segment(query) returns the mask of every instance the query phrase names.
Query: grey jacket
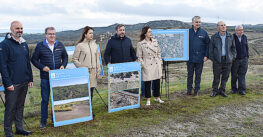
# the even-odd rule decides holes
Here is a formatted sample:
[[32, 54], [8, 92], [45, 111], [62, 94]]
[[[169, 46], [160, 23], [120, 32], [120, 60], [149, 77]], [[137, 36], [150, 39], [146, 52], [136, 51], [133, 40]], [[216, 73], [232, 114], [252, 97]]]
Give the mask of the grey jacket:
[[[222, 40], [219, 34], [221, 32], [218, 32], [211, 36], [211, 38], [209, 48], [209, 59], [210, 59], [214, 62], [221, 63], [222, 51]], [[231, 63], [236, 57], [236, 51], [235, 42], [233, 37], [234, 36], [227, 32], [226, 33], [226, 40], [225, 44], [226, 48], [226, 63]]]

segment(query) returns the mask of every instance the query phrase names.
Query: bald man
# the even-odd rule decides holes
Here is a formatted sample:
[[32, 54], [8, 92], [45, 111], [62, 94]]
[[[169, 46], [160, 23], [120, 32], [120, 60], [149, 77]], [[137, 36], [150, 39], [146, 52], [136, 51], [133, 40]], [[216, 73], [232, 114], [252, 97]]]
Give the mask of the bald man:
[[7, 137], [13, 137], [12, 127], [12, 123], [15, 123], [16, 130], [15, 134], [22, 135], [28, 135], [33, 134], [29, 131], [26, 131], [23, 127], [23, 118], [24, 104], [28, 88], [33, 86], [33, 79], [31, 65], [30, 66], [29, 50], [28, 45], [22, 37], [23, 32], [23, 28], [22, 24], [18, 21], [13, 21], [10, 27], [11, 33], [7, 33], [5, 40], [0, 43], [1, 55], [0, 53], [1, 65], [1, 73], [5, 89], [4, 94], [5, 92], [5, 100], [6, 100], [5, 104], [4, 125], [4, 132]]
[[[218, 32], [213, 35], [212, 35], [209, 47], [209, 58], [212, 60], [213, 64], [213, 71], [214, 77], [212, 86], [213, 90], [213, 92], [210, 97], [214, 97], [218, 94], [219, 94], [224, 97], [228, 97], [225, 93], [226, 84], [228, 80], [230, 71], [231, 71], [231, 66], [233, 61], [236, 57], [236, 49], [234, 40], [233, 35], [227, 32], [226, 26], [225, 22], [221, 21], [220, 20], [217, 24], [217, 26]], [[220, 82], [220, 86], [219, 88], [219, 84]]]

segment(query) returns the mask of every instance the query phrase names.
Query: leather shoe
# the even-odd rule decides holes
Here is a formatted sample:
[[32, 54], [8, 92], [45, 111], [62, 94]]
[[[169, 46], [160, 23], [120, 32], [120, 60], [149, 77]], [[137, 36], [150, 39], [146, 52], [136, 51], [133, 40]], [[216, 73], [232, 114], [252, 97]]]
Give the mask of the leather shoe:
[[239, 94], [241, 95], [245, 95], [246, 94], [244, 90], [242, 91], [240, 91]]
[[32, 135], [32, 132], [31, 131], [23, 130], [17, 130], [15, 133], [15, 134], [20, 135], [26, 135], [24, 136]]
[[224, 92], [220, 92], [220, 95], [224, 97], [228, 97]]
[[236, 94], [238, 92], [236, 90], [232, 90], [232, 94]]
[[187, 92], [187, 96], [189, 96], [193, 94], [191, 92]]
[[13, 137], [13, 133], [8, 133], [4, 135], [6, 136], [4, 137]]
[[40, 129], [42, 129], [46, 128], [46, 123], [45, 122], [41, 122], [40, 127]]
[[210, 96], [211, 97], [216, 97], [217, 96], [217, 92], [213, 92]]

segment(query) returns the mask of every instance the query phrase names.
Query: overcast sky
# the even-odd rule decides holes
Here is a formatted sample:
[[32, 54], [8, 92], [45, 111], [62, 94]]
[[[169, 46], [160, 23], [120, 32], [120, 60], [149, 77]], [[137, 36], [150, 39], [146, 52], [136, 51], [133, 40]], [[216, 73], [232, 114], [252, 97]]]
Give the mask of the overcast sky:
[[38, 32], [42, 33], [47, 26], [54, 26], [58, 31], [67, 30], [75, 30], [83, 27], [87, 25], [94, 27], [98, 27], [111, 25], [115, 23], [133, 24], [146, 22], [156, 20], [178, 20], [186, 22], [191, 22], [191, 18], [196, 15], [202, 16], [202, 22], [208, 22], [215, 23], [219, 20], [225, 21], [227, 25], [248, 24], [263, 24], [263, 3], [259, 0], [5, 0], [0, 2], [0, 15], [1, 19], [0, 24], [0, 33], [9, 31], [10, 22], [14, 20], [18, 20], [22, 22], [24, 27], [24, 32], [29, 33]]

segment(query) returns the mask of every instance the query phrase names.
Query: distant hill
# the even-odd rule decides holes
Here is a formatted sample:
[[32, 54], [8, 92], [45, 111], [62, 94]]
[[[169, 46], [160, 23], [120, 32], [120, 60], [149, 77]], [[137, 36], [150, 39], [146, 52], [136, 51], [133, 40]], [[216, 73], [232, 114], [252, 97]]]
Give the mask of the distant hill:
[[[186, 29], [191, 27], [191, 23], [189, 22], [184, 22], [176, 20], [157, 20], [155, 21], [150, 21], [146, 23], [141, 23], [129, 25], [125, 24], [127, 33], [135, 31], [138, 33], [138, 31], [140, 31], [143, 26], [147, 25], [151, 26], [152, 29]], [[84, 28], [81, 28], [77, 30], [72, 30], [57, 32], [56, 35], [56, 39], [61, 41], [67, 45], [74, 45], [79, 38], [83, 29]], [[94, 31], [95, 36], [94, 37], [97, 41], [101, 40], [101, 35], [105, 35], [106, 40], [107, 38], [115, 33], [115, 27], [117, 23], [109, 26], [103, 27], [94, 27], [95, 33]], [[24, 34], [24, 38], [26, 39], [29, 44], [33, 44], [37, 43], [41, 41], [45, 38], [44, 34], [38, 33], [40, 34]], [[208, 23], [202, 22], [202, 27], [208, 30], [212, 30], [216, 27], [216, 23]], [[245, 28], [254, 29], [258, 29], [263, 32], [262, 27], [263, 29], [263, 24], [254, 25], [246, 24], [244, 26]], [[5, 36], [5, 34], [1, 33], [0, 36]], [[233, 25], [232, 28], [230, 25], [230, 29], [234, 29]]]

